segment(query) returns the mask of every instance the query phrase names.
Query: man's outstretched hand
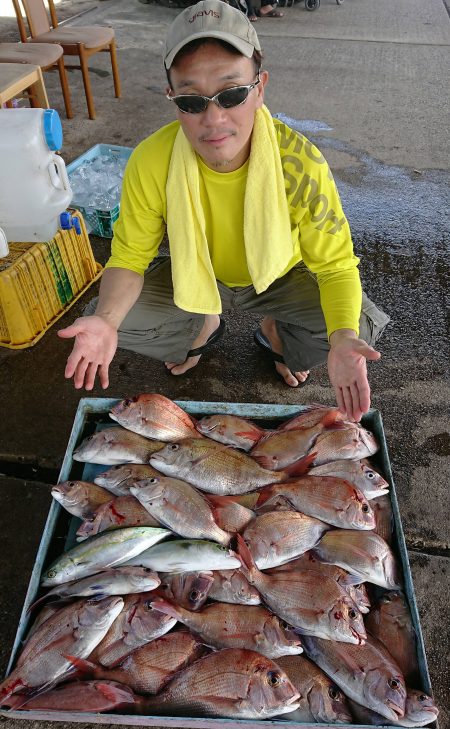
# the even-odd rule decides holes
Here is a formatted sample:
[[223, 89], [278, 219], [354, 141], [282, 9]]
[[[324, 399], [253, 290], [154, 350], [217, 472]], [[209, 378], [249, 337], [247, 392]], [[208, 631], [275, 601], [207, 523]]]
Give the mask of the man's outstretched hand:
[[71, 326], [56, 332], [60, 338], [69, 338], [76, 337], [72, 352], [68, 358], [65, 370], [65, 376], [68, 380], [73, 377], [75, 389], [79, 389], [84, 386], [86, 390], [93, 390], [97, 373], [103, 390], [109, 386], [109, 367], [117, 348], [118, 339], [117, 330], [98, 315], [77, 318]]
[[382, 355], [363, 340], [359, 339], [353, 330], [337, 330], [330, 335], [330, 350], [328, 356], [328, 369], [330, 381], [334, 388], [338, 407], [340, 412], [356, 422], [360, 421], [362, 415], [370, 409], [370, 388], [367, 376], [367, 360], [377, 361]]

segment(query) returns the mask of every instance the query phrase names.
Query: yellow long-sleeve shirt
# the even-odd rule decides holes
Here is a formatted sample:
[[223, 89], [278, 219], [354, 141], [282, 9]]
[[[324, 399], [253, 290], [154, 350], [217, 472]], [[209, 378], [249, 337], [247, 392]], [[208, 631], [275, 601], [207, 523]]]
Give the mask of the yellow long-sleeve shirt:
[[[328, 334], [340, 328], [350, 328], [358, 332], [361, 303], [361, 286], [350, 232], [329, 167], [318, 149], [305, 138], [274, 118], [288, 202], [294, 254], [282, 275], [302, 260], [317, 277]], [[180, 123], [174, 122], [162, 128], [138, 145], [131, 156], [125, 172], [119, 219], [115, 225], [111, 256], [106, 265], [132, 270], [142, 275], [157, 253], [166, 229], [167, 210], [166, 201], [166, 184], [172, 148]], [[252, 283], [246, 260], [243, 230], [244, 202], [248, 162], [234, 172], [224, 173], [211, 170], [198, 158], [201, 200], [206, 224], [206, 236], [213, 269], [217, 279], [228, 286], [246, 286]]]

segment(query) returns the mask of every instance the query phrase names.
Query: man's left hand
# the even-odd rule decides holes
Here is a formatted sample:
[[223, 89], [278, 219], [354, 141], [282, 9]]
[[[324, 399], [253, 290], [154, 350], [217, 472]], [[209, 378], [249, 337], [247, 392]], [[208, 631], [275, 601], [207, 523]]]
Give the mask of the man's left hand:
[[350, 419], [359, 422], [363, 414], [370, 409], [370, 387], [368, 382], [366, 360], [377, 361], [382, 355], [363, 340], [359, 339], [353, 330], [341, 329], [332, 333], [330, 337], [330, 350], [328, 356], [328, 369], [330, 381], [335, 390], [337, 403], [340, 412]]

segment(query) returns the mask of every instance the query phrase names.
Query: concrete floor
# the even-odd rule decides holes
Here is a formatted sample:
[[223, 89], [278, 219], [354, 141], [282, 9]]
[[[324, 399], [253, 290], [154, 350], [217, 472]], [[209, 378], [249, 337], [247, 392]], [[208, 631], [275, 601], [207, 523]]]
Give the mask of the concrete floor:
[[[265, 100], [273, 113], [281, 113], [299, 121], [299, 127], [323, 150], [333, 169], [353, 231], [365, 289], [393, 318], [380, 344], [383, 360], [369, 367], [374, 405], [382, 414], [408, 548], [435, 699], [441, 710], [439, 727], [450, 729], [448, 649], [449, 602], [449, 480], [448, 377], [449, 345], [447, 324], [449, 227], [449, 140], [448, 136], [449, 10], [443, 0], [348, 0], [340, 7], [331, 0], [323, 0], [318, 12], [306, 12], [303, 3], [285, 10], [285, 18], [259, 20], [256, 26], [271, 79]], [[0, 668], [5, 669], [50, 500], [50, 486], [57, 478], [81, 393], [63, 379], [64, 364], [71, 345], [56, 338], [56, 328], [72, 322], [97, 288], [97, 284], [33, 348], [14, 352], [0, 347], [0, 465], [2, 556], [0, 568]], [[80, 24], [111, 24], [116, 30], [123, 96], [115, 100], [107, 54], [92, 57], [91, 74], [98, 119], [89, 121], [79, 71], [69, 72], [75, 119], [65, 119], [57, 75], [44, 75], [51, 104], [60, 112], [64, 131], [63, 156], [67, 164], [97, 142], [131, 146], [172, 118], [162, 92], [165, 82], [161, 58], [165, 31], [179, 10], [133, 0], [63, 0], [57, 5], [59, 17]], [[251, 341], [255, 318], [235, 314], [227, 318], [227, 334], [193, 373], [181, 379], [167, 377], [158, 363], [119, 351], [111, 368], [111, 383], [107, 392], [95, 388], [93, 396], [121, 397], [156, 390], [174, 399], [305, 404], [312, 402], [333, 403], [333, 396], [324, 367], [314, 370], [307, 388], [297, 391], [283, 387]], [[0, 0], [0, 42], [18, 39], [8, 0]], [[108, 256], [109, 240], [91, 237], [96, 259], [103, 264]], [[17, 721], [4, 719], [4, 725], [16, 729]]]

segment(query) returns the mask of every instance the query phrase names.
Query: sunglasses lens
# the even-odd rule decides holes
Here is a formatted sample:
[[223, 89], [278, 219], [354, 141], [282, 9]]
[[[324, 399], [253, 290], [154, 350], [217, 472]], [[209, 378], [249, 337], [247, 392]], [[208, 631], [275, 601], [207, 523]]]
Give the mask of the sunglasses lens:
[[244, 86], [240, 87], [237, 87], [226, 90], [218, 94], [217, 100], [222, 108], [231, 108], [238, 105], [242, 104], [246, 99], [249, 93], [249, 89]]
[[202, 112], [206, 110], [207, 105], [207, 101], [201, 96], [191, 95], [185, 95], [174, 98], [174, 102], [180, 110], [185, 113], [197, 114]]

